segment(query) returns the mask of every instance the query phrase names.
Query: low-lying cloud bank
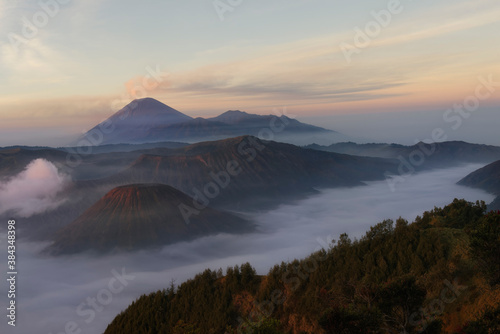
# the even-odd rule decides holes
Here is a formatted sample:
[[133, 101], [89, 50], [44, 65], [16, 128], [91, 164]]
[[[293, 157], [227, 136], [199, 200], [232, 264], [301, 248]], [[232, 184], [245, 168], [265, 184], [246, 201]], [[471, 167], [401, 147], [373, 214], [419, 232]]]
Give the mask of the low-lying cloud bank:
[[59, 172], [56, 166], [50, 162], [44, 159], [36, 159], [29, 164], [24, 171], [4, 183], [0, 183], [0, 214], [10, 213], [14, 217], [27, 217], [57, 208], [64, 200], [58, 199], [57, 196], [65, 187], [70, 181], [69, 177]]
[[[369, 227], [386, 218], [396, 219], [400, 216], [410, 220], [435, 206], [444, 206], [455, 198], [464, 198], [470, 201], [483, 200], [490, 202], [494, 196], [479, 190], [456, 185], [457, 181], [481, 165], [469, 165], [463, 167], [429, 172], [410, 176], [393, 193], [385, 181], [377, 182], [361, 187], [325, 190], [321, 194], [290, 205], [284, 205], [274, 210], [253, 216], [260, 227], [259, 233], [237, 236], [223, 234], [168, 246], [159, 251], [116, 255], [99, 258], [89, 258], [83, 255], [57, 259], [41, 257], [36, 253], [45, 245], [19, 242], [18, 324], [15, 329], [9, 327], [4, 320], [0, 325], [0, 333], [33, 333], [54, 334], [65, 333], [65, 326], [81, 329], [81, 334], [93, 334], [102, 333], [115, 316], [143, 293], [147, 293], [168, 287], [172, 279], [179, 284], [207, 268], [216, 269], [243, 263], [249, 261], [262, 275], [274, 264], [306, 256], [345, 232], [354, 237], [361, 237]], [[4, 236], [0, 241], [0, 249], [6, 249], [6, 241]], [[5, 305], [7, 299], [3, 293], [0, 297], [0, 305]], [[6, 282], [0, 282], [0, 291], [7, 291]]]

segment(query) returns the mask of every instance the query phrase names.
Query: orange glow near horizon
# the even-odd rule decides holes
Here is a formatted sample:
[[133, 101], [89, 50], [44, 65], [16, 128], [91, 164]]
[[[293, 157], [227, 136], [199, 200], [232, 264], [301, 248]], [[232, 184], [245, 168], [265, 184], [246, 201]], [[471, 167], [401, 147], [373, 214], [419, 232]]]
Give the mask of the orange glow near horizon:
[[[298, 116], [327, 116], [446, 109], [474, 94], [479, 83], [478, 78], [492, 76], [496, 83], [500, 83], [500, 68], [498, 64], [499, 44], [492, 43], [500, 26], [500, 3], [490, 0], [483, 0], [473, 3], [463, 1], [434, 4], [431, 15], [428, 7], [409, 6], [365, 46], [348, 55], [339, 47], [344, 43], [354, 44], [355, 27], [364, 27], [357, 11], [349, 12], [356, 17], [356, 24], [346, 20], [330, 31], [313, 30], [297, 35], [291, 30], [281, 38], [267, 39], [267, 33], [260, 32], [246, 39], [224, 34], [212, 26], [221, 35], [205, 44], [206, 31], [184, 36], [173, 35], [168, 37], [185, 48], [178, 52], [155, 40], [134, 49], [122, 50], [123, 44], [100, 45], [99, 41], [91, 40], [110, 54], [106, 57], [86, 49], [74, 53], [63, 45], [51, 45], [43, 33], [17, 53], [8, 45], [0, 44], [0, 68], [7, 73], [0, 78], [0, 85], [4, 90], [4, 96], [0, 98], [0, 129], [60, 128], [61, 132], [82, 131], [105, 119], [134, 99], [149, 96], [193, 117], [209, 117], [234, 109], [260, 114], [271, 114], [274, 108], [286, 107]], [[481, 105], [493, 106], [500, 104], [500, 85]], [[143, 39], [132, 39], [129, 34], [118, 31], [121, 41], [141, 43]], [[237, 29], [242, 22], [228, 21], [227, 26]], [[248, 16], [247, 28], [255, 24], [249, 13], [239, 13]], [[68, 9], [79, 13], [83, 4]], [[187, 49], [181, 42], [191, 41]], [[203, 16], [209, 26], [214, 23]], [[367, 14], [373, 8], [366, 4]], [[118, 36], [106, 35], [111, 40]]]

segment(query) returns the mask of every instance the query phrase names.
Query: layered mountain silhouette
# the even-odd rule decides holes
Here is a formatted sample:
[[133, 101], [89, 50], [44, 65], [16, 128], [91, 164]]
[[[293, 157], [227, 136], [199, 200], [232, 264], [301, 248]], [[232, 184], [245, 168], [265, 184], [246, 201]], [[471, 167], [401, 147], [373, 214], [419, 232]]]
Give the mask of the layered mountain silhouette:
[[422, 142], [409, 146], [394, 144], [357, 144], [352, 142], [338, 143], [328, 146], [324, 146], [313, 144], [305, 147], [308, 148], [330, 152], [340, 153], [352, 155], [396, 159], [402, 158], [407, 160], [413, 155], [422, 153], [425, 160], [415, 169], [423, 169], [439, 167], [447, 167], [454, 166], [461, 163], [478, 163], [476, 162], [490, 163], [500, 159], [500, 147], [488, 145], [473, 144], [461, 141], [450, 141], [431, 144], [427, 144]]
[[[79, 155], [80, 163], [73, 167], [67, 165], [68, 151], [64, 149], [30, 148], [10, 148], [0, 149], [0, 181], [8, 179], [20, 172], [34, 159], [45, 158], [54, 164], [73, 179], [73, 184], [65, 190], [64, 196], [68, 199], [57, 209], [25, 218], [23, 236], [36, 240], [46, 240], [57, 230], [75, 220], [97, 201], [114, 188], [128, 184], [147, 183], [158, 183], [170, 185], [203, 203], [208, 202], [211, 207], [233, 210], [251, 210], [268, 208], [316, 193], [318, 189], [362, 185], [364, 181], [383, 180], [386, 172], [396, 173], [400, 163], [395, 152], [387, 158], [377, 158], [362, 156], [354, 156], [332, 152], [320, 151], [272, 141], [264, 141], [252, 136], [242, 136], [222, 140], [198, 143], [189, 145], [177, 143], [158, 143], [154, 145], [109, 145], [93, 148], [91, 154]], [[464, 162], [478, 162], [484, 160], [489, 163], [500, 159], [498, 147], [455, 142], [440, 143], [433, 154], [420, 168], [456, 166]], [[375, 144], [381, 146], [396, 147], [402, 150], [397, 153], [406, 156], [418, 147]], [[9, 219], [3, 215], [0, 219]]]
[[187, 218], [182, 208], [193, 205], [193, 199], [175, 188], [166, 185], [156, 184], [136, 184], [117, 187], [109, 192], [73, 222], [56, 233], [53, 244], [47, 248], [46, 252], [53, 255], [70, 254], [85, 251], [107, 252], [113, 250], [133, 250], [164, 245], [222, 232], [231, 233], [241, 233], [253, 230], [253, 226], [247, 221], [237, 216], [207, 207], [199, 210]]
[[458, 182], [458, 184], [476, 188], [482, 189], [495, 195], [497, 195], [497, 197], [488, 207], [493, 210], [500, 210], [500, 160], [499, 160], [473, 172]]
[[286, 138], [293, 139], [293, 135], [329, 136], [330, 140], [339, 134], [333, 131], [299, 122], [284, 115], [278, 116], [269, 115], [265, 116], [249, 114], [245, 112], [235, 110], [226, 112], [214, 118], [198, 118], [194, 119], [152, 98], [136, 99], [103, 122], [93, 128], [84, 135], [82, 139], [86, 138], [104, 144], [140, 143], [166, 141], [178, 141], [195, 142], [227, 138], [244, 135], [269, 136], [271, 131], [273, 138]]
[[[193, 197], [199, 203], [220, 209], [239, 210], [243, 211], [268, 208], [316, 193], [319, 188], [363, 185], [363, 181], [382, 180], [386, 171], [395, 171], [396, 162], [386, 159], [356, 157], [340, 154], [311, 150], [288, 144], [260, 140], [251, 136], [243, 136], [234, 138], [194, 144], [175, 149], [160, 147], [129, 152], [81, 155], [82, 162], [73, 168], [66, 167], [65, 171], [72, 177], [73, 183], [64, 194], [66, 201], [56, 209], [23, 219], [24, 236], [34, 240], [45, 240], [59, 229], [75, 220], [97, 201], [114, 188], [130, 184], [154, 183], [167, 184]], [[10, 152], [5, 159], [6, 164], [16, 166], [16, 161], [28, 161], [27, 156], [33, 159], [38, 157], [35, 151]], [[59, 166], [65, 166], [68, 152], [54, 150], [49, 160]], [[46, 156], [44, 150], [39, 155]], [[21, 165], [21, 170], [27, 165]], [[45, 222], [42, 226], [39, 221]]]
[[212, 203], [228, 205], [243, 205], [250, 204], [260, 206], [274, 201], [300, 197], [313, 192], [318, 188], [362, 185], [364, 181], [384, 179], [384, 173], [395, 171], [397, 161], [386, 159], [350, 156], [341, 154], [305, 149], [289, 144], [261, 140], [252, 136], [242, 136], [224, 140], [200, 143], [173, 150], [157, 151], [157, 154], [145, 154], [140, 157], [127, 169], [112, 177], [100, 180], [100, 184], [107, 184], [156, 182], [170, 185], [192, 196], [197, 196], [203, 200], [208, 200]]

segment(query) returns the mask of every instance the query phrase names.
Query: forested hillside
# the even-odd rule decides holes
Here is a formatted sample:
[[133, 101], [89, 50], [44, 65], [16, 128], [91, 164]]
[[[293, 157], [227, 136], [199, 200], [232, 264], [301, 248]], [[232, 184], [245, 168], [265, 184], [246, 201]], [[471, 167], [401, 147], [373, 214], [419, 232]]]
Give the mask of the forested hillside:
[[166, 282], [165, 290], [142, 296], [116, 317], [104, 334], [145, 333], [352, 333], [500, 333], [500, 212], [486, 212], [486, 204], [456, 200], [450, 205], [427, 212], [410, 224], [403, 219], [383, 221], [374, 226], [359, 240], [353, 240], [346, 234], [341, 235], [337, 241], [333, 241], [330, 249], [317, 252], [304, 259], [276, 265], [264, 276], [258, 276], [250, 264], [226, 268], [226, 272], [207, 270], [176, 288]]

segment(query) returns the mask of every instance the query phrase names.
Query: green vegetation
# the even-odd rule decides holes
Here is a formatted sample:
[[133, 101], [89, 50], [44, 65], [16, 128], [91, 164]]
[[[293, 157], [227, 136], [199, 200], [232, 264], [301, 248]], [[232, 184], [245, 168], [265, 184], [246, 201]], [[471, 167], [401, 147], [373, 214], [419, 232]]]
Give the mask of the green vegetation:
[[410, 224], [401, 218], [396, 221], [386, 220], [374, 226], [360, 240], [352, 240], [344, 233], [330, 249], [317, 252], [304, 259], [275, 265], [266, 276], [258, 276], [250, 264], [226, 268], [226, 272], [207, 270], [176, 288], [172, 286], [162, 291], [142, 296], [116, 317], [104, 334], [179, 333], [442, 333], [498, 333], [500, 324], [500, 262], [498, 258], [500, 247], [500, 212], [487, 213], [484, 202], [469, 203], [463, 200], [455, 200], [450, 205], [427, 212]]

